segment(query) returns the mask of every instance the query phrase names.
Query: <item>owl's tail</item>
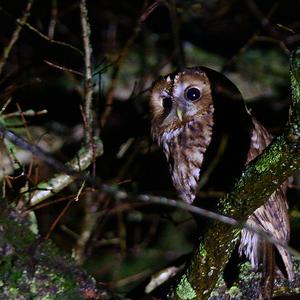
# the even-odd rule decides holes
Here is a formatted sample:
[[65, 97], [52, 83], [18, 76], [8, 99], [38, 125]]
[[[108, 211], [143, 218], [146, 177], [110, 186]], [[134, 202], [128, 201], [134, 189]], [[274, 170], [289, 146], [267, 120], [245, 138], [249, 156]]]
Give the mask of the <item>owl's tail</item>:
[[[260, 264], [265, 264], [274, 260], [275, 262], [275, 256], [274, 254], [275, 246], [266, 241], [261, 240], [259, 236], [253, 232], [243, 229], [241, 235], [241, 242], [239, 248], [239, 254], [242, 255], [244, 254], [250, 261], [253, 268], [256, 269], [258, 268]], [[287, 249], [279, 245], [276, 245], [276, 249], [277, 249], [280, 255], [285, 268], [286, 273], [289, 280], [293, 280], [294, 278], [293, 264], [291, 256]], [[252, 223], [248, 220], [247, 224]]]
[[[294, 276], [292, 259], [289, 252], [284, 247], [277, 245], [275, 246], [269, 242], [260, 238], [257, 234], [252, 231], [247, 230], [243, 228], [241, 235], [241, 243], [239, 247], [239, 254], [244, 255], [251, 261], [251, 265], [254, 270], [261, 269], [262, 273], [262, 277], [260, 283], [260, 292], [263, 298], [271, 299], [273, 293], [274, 281], [276, 274], [287, 274], [288, 280], [293, 280]], [[286, 272], [279, 268], [279, 264], [276, 264], [275, 255], [275, 249], [277, 249], [281, 257]], [[255, 225], [248, 218], [247, 225]]]

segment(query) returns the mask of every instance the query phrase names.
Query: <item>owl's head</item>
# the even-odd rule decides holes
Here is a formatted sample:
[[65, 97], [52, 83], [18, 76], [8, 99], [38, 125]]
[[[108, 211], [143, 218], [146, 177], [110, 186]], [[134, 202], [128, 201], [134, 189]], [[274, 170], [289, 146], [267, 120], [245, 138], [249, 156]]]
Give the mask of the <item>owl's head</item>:
[[152, 133], [155, 139], [158, 139], [163, 133], [170, 132], [183, 127], [188, 123], [194, 120], [200, 120], [209, 115], [213, 116], [215, 122], [217, 118], [222, 127], [238, 125], [240, 119], [246, 119], [247, 112], [241, 94], [235, 85], [226, 77], [220, 73], [205, 67], [191, 67], [179, 72], [175, 72], [160, 78], [153, 83], [150, 99], [150, 106], [152, 126]]
[[212, 104], [211, 86], [208, 78], [204, 71], [199, 68], [190, 68], [176, 74], [176, 72], [160, 78], [153, 84], [150, 101], [150, 108], [152, 116], [152, 132], [155, 137], [164, 132], [170, 132], [183, 126], [187, 123], [193, 120], [196, 116], [200, 117], [209, 111]]

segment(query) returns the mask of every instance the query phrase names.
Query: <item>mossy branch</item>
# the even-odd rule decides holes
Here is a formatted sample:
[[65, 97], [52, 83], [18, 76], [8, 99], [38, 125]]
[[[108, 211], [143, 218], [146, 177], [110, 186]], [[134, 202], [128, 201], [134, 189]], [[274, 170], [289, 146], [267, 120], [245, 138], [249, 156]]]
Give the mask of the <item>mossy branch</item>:
[[[277, 188], [300, 167], [300, 47], [291, 54], [291, 69], [290, 74], [292, 90], [292, 102], [290, 112], [290, 120], [281, 135], [274, 139], [271, 145], [254, 161], [247, 166], [231, 192], [221, 199], [218, 206], [218, 213], [229, 216], [242, 222], [268, 199]], [[235, 228], [220, 222], [213, 221], [204, 234], [204, 238], [200, 243], [194, 254], [193, 258], [186, 271], [179, 281], [173, 292], [172, 299], [208, 299], [212, 291], [216, 288], [218, 280], [222, 277], [223, 271], [239, 238], [240, 228]]]
[[[70, 184], [76, 179], [76, 176], [72, 176], [67, 174], [57, 174], [48, 180], [48, 182], [42, 182], [37, 185], [37, 190], [30, 195], [30, 205], [32, 206], [36, 205], [41, 202], [56, 194], [62, 190]], [[71, 170], [73, 170], [79, 174], [90, 166], [93, 161], [95, 157], [101, 156], [103, 152], [103, 147], [102, 143], [100, 139], [93, 142], [94, 148], [88, 147], [82, 147], [77, 154], [67, 165]]]
[[84, 271], [79, 269], [74, 260], [64, 255], [49, 241], [42, 239], [30, 230], [30, 222], [28, 217], [15, 209], [4, 207], [3, 202], [1, 198], [0, 229], [0, 251], [1, 255], [0, 260], [1, 267], [0, 272], [0, 299], [101, 299], [105, 300], [110, 298], [104, 289], [99, 287], [91, 276], [87, 275]]

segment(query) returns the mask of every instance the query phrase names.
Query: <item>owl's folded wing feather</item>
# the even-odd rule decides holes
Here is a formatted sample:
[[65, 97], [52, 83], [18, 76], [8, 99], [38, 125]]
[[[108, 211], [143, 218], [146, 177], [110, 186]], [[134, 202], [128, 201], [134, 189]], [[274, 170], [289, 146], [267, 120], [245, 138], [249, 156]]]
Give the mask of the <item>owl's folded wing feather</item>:
[[[288, 210], [286, 198], [286, 182], [276, 192], [275, 191], [265, 204], [257, 209], [255, 211], [247, 220], [247, 224], [251, 226], [255, 225], [264, 230], [275, 238], [283, 243], [288, 243], [290, 235], [290, 227], [288, 215]], [[243, 229], [241, 236], [241, 241], [239, 249], [240, 254], [244, 254], [251, 262], [253, 268], [258, 268], [260, 264], [264, 264], [264, 258], [268, 247], [274, 247], [270, 245], [265, 246], [267, 242], [263, 241], [254, 233]], [[249, 162], [262, 152], [272, 140], [272, 136], [268, 132], [262, 125], [253, 118], [254, 128], [252, 133], [250, 149], [248, 155], [247, 162]], [[276, 245], [278, 251], [284, 264], [287, 275], [290, 280], [293, 279], [294, 274], [291, 257], [288, 251], [283, 247]], [[269, 258], [272, 259], [273, 255]]]

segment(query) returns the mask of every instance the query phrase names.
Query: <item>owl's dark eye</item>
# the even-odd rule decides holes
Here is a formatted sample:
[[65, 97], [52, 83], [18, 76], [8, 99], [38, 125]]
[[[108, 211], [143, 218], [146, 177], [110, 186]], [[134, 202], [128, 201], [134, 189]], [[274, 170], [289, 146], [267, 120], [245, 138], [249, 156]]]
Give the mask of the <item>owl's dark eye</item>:
[[170, 97], [166, 97], [162, 99], [162, 104], [165, 110], [166, 109], [171, 109], [172, 105], [172, 98]]
[[199, 99], [201, 97], [201, 93], [199, 89], [195, 87], [189, 87], [185, 92], [185, 98], [190, 101], [194, 101]]

